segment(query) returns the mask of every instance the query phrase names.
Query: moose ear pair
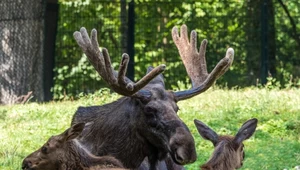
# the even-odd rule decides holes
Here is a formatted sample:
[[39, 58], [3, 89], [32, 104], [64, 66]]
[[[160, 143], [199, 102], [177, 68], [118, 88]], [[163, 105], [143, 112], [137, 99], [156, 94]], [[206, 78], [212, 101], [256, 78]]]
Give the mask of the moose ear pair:
[[[238, 146], [245, 140], [251, 137], [255, 131], [257, 126], [258, 120], [257, 121], [256, 117], [245, 122], [241, 127], [238, 132], [234, 137], [234, 138], [233, 142], [237, 144]], [[219, 135], [207, 125], [200, 121], [195, 119], [194, 122], [197, 129], [199, 133], [203, 138], [212, 142], [215, 147], [219, 141]]]
[[[250, 138], [253, 134], [255, 131], [257, 124], [258, 120], [256, 118], [252, 118], [254, 119], [247, 120], [241, 127], [238, 132], [235, 136], [234, 141], [235, 143], [240, 144], [245, 140]], [[219, 142], [219, 135], [213, 130], [208, 126], [199, 120], [195, 119], [194, 122], [199, 133], [202, 137], [203, 138], [212, 142], [215, 147], [218, 142]]]
[[243, 148], [244, 146], [242, 142], [247, 139], [251, 137], [254, 133], [257, 126], [258, 119], [254, 118], [245, 122], [241, 127], [235, 136], [225, 135], [220, 136], [214, 131], [209, 127], [202, 122], [198, 120], [193, 120], [196, 126], [199, 133], [203, 138], [212, 142], [215, 148], [209, 160], [201, 166], [201, 169], [215, 169], [212, 167], [222, 167], [222, 169], [237, 169], [243, 166], [243, 162], [245, 154]]

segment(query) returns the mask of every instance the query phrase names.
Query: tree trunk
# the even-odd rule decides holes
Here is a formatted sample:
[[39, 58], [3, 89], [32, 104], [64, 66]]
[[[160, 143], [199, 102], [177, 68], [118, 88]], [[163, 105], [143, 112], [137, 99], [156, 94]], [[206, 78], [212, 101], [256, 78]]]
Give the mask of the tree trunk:
[[19, 97], [26, 94], [31, 91], [33, 92], [34, 99], [39, 101], [43, 100], [43, 88], [42, 73], [43, 69], [42, 65], [43, 55], [43, 18], [44, 6], [42, 0], [10, 1], [12, 0], [1, 0], [0, 7], [0, 85], [0, 104], [12, 104], [22, 102]]
[[268, 8], [267, 13], [269, 20], [268, 38], [268, 48], [269, 46], [268, 55], [268, 62], [269, 60], [268, 67], [268, 72], [272, 77], [276, 77], [276, 43], [275, 26], [275, 18], [274, 5], [272, 0], [267, 0], [267, 4], [266, 4]]
[[256, 80], [259, 76], [260, 65], [259, 62], [261, 45], [260, 36], [260, 13], [261, 15], [260, 8], [260, 1], [252, 0], [250, 0], [246, 2], [246, 10], [247, 8], [246, 15], [246, 23], [245, 27], [246, 37], [246, 50], [247, 55], [246, 59], [247, 67], [247, 72], [248, 80], [247, 85], [252, 85], [256, 83]]
[[274, 9], [273, 0], [266, 0], [260, 1], [254, 0], [250, 0], [245, 3], [247, 8], [246, 15], [247, 20], [245, 27], [246, 39], [247, 59], [246, 57], [247, 67], [248, 85], [253, 85], [257, 83], [256, 81], [260, 78], [260, 83], [264, 84], [266, 81], [266, 77], [270, 74], [275, 77], [276, 72], [275, 61], [276, 48], [275, 41], [275, 28]]

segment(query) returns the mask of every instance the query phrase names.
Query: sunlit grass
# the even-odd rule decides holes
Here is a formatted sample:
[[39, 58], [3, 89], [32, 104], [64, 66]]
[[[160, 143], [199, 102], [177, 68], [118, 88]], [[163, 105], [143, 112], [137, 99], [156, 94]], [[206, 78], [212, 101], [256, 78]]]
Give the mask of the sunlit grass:
[[[208, 159], [213, 150], [212, 144], [208, 141], [202, 139], [194, 126], [193, 120], [198, 119], [207, 124], [217, 132], [221, 134], [229, 134], [234, 135], [242, 124], [247, 120], [254, 117], [258, 118], [259, 121], [256, 133], [248, 140], [244, 142], [245, 146], [246, 158], [242, 169], [248, 170], [259, 169], [277, 170], [278, 169], [293, 169], [300, 164], [300, 90], [280, 90], [254, 89], [250, 88], [241, 90], [232, 90], [212, 89], [194, 98], [184, 101], [178, 103], [180, 108], [179, 115], [189, 127], [195, 138], [198, 157], [197, 161], [190, 165], [186, 165], [187, 169], [196, 169]], [[105, 89], [95, 94], [83, 97], [77, 101], [71, 101], [53, 102], [42, 104], [32, 103], [24, 105], [4, 106], [0, 106], [0, 168], [6, 170], [10, 170], [21, 169], [21, 163], [23, 158], [38, 148], [51, 136], [60, 133], [68, 127], [75, 111], [80, 106], [99, 105], [116, 100], [119, 96], [115, 94], [110, 95]]]

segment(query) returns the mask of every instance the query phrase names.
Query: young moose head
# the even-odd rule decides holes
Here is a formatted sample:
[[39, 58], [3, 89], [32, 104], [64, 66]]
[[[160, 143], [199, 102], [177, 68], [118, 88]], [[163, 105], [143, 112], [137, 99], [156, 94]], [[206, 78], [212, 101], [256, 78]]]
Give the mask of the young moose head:
[[107, 168], [112, 167], [122, 167], [122, 165], [119, 161], [112, 157], [106, 156], [101, 157], [97, 157], [91, 154], [80, 145], [75, 139], [82, 131], [85, 125], [84, 123], [80, 123], [74, 125], [61, 134], [56, 136], [52, 136], [42, 147], [28, 156], [23, 160], [22, 167], [23, 170], [65, 170], [69, 169], [76, 170], [99, 169]]
[[253, 118], [245, 122], [239, 130], [235, 136], [223, 135], [221, 136], [219, 135], [205, 124], [198, 120], [193, 120], [196, 126], [198, 131], [203, 138], [212, 142], [215, 148], [210, 160], [201, 166], [201, 170], [233, 170], [242, 167], [245, 154], [243, 148], [244, 146], [242, 142], [247, 139], [251, 137], [255, 131], [257, 124], [257, 119]]
[[177, 102], [183, 100], [190, 98], [203, 92], [209, 88], [219, 77], [227, 71], [233, 60], [234, 52], [232, 48], [228, 49], [226, 55], [217, 65], [211, 73], [208, 73], [205, 59], [205, 55], [207, 40], [202, 41], [199, 51], [197, 48], [197, 35], [195, 31], [191, 32], [190, 42], [187, 31], [187, 27], [182, 25], [179, 36], [178, 30], [175, 26], [172, 31], [172, 37], [179, 51], [182, 60], [188, 74], [192, 82], [192, 88], [188, 90], [173, 92], [165, 89], [163, 77], [161, 73], [165, 70], [165, 65], [161, 65], [155, 68], [149, 67], [146, 75], [140, 80], [135, 83], [125, 76], [129, 59], [128, 54], [123, 54], [120, 65], [119, 70], [115, 71], [112, 67], [108, 51], [104, 48], [100, 51], [97, 39], [97, 31], [93, 29], [90, 38], [85, 28], [81, 28], [79, 32], [75, 32], [74, 36], [77, 42], [103, 80], [107, 82], [114, 91], [125, 96], [117, 101], [102, 106], [80, 107], [75, 114], [73, 118], [72, 124], [80, 122], [94, 122], [86, 134], [82, 135], [80, 142], [90, 149], [94, 154], [101, 155], [110, 154], [121, 160], [125, 167], [130, 168], [137, 168], [147, 156], [151, 165], [149, 169], [155, 169], [155, 165], [158, 160], [163, 160], [169, 155], [175, 163], [182, 165], [196, 161], [196, 155], [193, 137], [187, 127], [177, 114], [178, 109]]

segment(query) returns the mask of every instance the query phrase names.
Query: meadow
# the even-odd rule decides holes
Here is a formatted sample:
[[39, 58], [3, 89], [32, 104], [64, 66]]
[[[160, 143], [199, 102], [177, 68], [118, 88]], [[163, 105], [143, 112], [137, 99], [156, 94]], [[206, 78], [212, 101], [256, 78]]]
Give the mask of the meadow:
[[[229, 134], [234, 135], [245, 121], [251, 118], [257, 118], [259, 122], [255, 134], [249, 139], [244, 142], [245, 148], [246, 156], [242, 170], [258, 170], [262, 169], [273, 170], [293, 170], [300, 166], [300, 89], [292, 89], [284, 90], [261, 88], [251, 88], [230, 90], [226, 89], [212, 88], [206, 92], [191, 99], [179, 102], [180, 109], [178, 113], [181, 118], [187, 125], [191, 131], [195, 139], [198, 158], [196, 162], [185, 167], [189, 170], [196, 169], [208, 159], [214, 148], [211, 143], [201, 138], [194, 125], [193, 120], [198, 119], [207, 124], [219, 134]], [[102, 89], [93, 94], [87, 95], [83, 95], [76, 101], [68, 100], [56, 102], [42, 103], [36, 103], [32, 102], [22, 105], [0, 106], [0, 170], [14, 170], [21, 169], [21, 162], [26, 156], [44, 144], [49, 137], [60, 133], [69, 127], [72, 116], [79, 106], [101, 105], [115, 100], [121, 96], [114, 93], [111, 95], [107, 89]]]

